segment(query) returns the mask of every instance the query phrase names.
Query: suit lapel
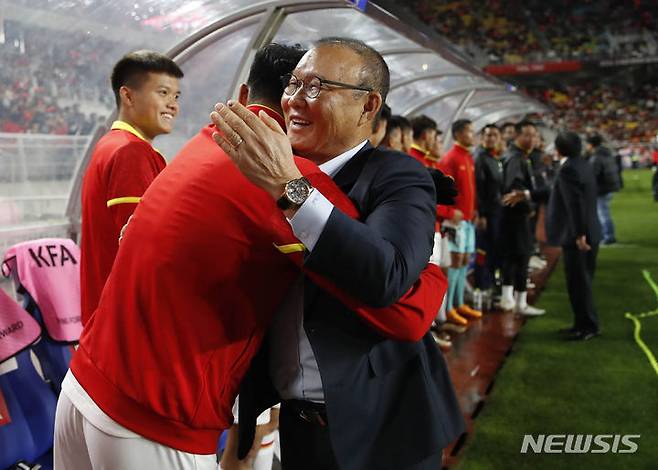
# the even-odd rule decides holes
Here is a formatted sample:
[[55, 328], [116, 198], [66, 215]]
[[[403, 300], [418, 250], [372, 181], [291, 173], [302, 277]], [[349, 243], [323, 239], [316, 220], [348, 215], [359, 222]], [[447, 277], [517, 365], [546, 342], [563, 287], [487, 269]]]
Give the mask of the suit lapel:
[[351, 190], [360, 175], [362, 170], [370, 155], [375, 150], [369, 142], [368, 142], [361, 150], [350, 159], [336, 175], [333, 180], [344, 193], [348, 194]]

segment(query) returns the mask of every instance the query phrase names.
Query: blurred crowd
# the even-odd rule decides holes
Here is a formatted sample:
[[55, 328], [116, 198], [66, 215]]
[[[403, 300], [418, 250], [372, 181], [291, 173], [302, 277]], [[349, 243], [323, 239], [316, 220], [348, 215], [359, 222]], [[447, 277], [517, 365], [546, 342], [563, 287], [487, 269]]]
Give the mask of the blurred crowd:
[[488, 63], [515, 63], [554, 60], [623, 57], [640, 57], [656, 54], [658, 31], [654, 2], [635, 0], [604, 0], [598, 1], [550, 0], [510, 1], [490, 0], [486, 1], [466, 0], [414, 0], [413, 7], [418, 16], [442, 35], [474, 57], [485, 57]]
[[561, 89], [547, 88], [527, 90], [529, 94], [551, 105], [555, 111], [550, 117], [553, 127], [571, 129], [584, 134], [588, 127], [595, 127], [615, 142], [647, 143], [652, 141], [658, 128], [658, 104], [656, 100], [658, 93], [658, 85], [648, 83], [631, 90], [622, 84], [612, 85], [598, 83], [585, 83], [587, 84], [565, 86]]
[[110, 110], [114, 105], [105, 71], [105, 56], [111, 45], [100, 39], [89, 40], [79, 33], [58, 36], [58, 40], [54, 41], [41, 29], [21, 23], [5, 22], [5, 41], [0, 46], [0, 60], [4, 66], [0, 70], [0, 132], [40, 133], [66, 135], [85, 135], [91, 133], [98, 121], [104, 119], [99, 110]]

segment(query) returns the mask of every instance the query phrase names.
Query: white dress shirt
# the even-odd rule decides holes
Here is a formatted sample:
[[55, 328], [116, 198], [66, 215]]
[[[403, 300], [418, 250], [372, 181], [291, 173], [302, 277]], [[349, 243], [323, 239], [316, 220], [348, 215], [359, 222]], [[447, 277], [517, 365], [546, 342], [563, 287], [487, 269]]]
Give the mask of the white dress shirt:
[[[270, 337], [270, 373], [273, 383], [282, 399], [298, 399], [322, 403], [325, 399], [319, 369], [311, 346], [303, 326], [304, 316], [304, 277], [302, 273], [293, 284], [273, 320]], [[309, 252], [313, 250], [335, 206], [318, 191], [313, 191], [289, 221], [297, 238], [302, 241]], [[319, 166], [320, 170], [332, 178], [343, 168], [346, 163], [364, 147], [367, 141], [362, 143]]]

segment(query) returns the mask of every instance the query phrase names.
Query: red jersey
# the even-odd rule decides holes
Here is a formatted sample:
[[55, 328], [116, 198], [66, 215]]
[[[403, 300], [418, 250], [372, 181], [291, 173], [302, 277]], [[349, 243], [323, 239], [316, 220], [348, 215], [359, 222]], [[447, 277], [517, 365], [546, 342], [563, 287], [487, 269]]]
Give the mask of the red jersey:
[[[434, 158], [429, 151], [426, 150], [415, 144], [413, 144], [409, 152], [410, 155], [426, 167], [429, 168], [439, 169], [439, 163], [438, 159]], [[452, 207], [441, 205], [437, 205], [437, 220], [435, 226], [435, 230], [437, 233], [441, 231], [441, 220], [450, 219], [454, 216], [454, 207]]]
[[439, 167], [445, 174], [454, 178], [457, 186], [458, 194], [455, 200], [455, 204], [454, 208], [458, 209], [463, 213], [465, 221], [472, 221], [474, 217], [476, 209], [476, 192], [474, 170], [474, 160], [468, 149], [457, 143], [440, 159]]
[[414, 158], [426, 167], [429, 168], [438, 168], [438, 160], [430, 152], [413, 143], [408, 154]]
[[125, 122], [115, 120], [110, 131], [100, 139], [96, 146], [83, 179], [82, 194], [81, 281], [81, 319], [84, 326], [97, 306], [103, 289], [117, 253], [120, 230], [134, 210], [142, 195], [154, 179], [166, 167], [166, 161], [138, 131]]
[[[71, 371], [94, 402], [112, 419], [144, 437], [182, 451], [203, 454], [214, 453], [220, 433], [232, 423], [231, 409], [242, 379], [260, 343], [271, 318], [298, 274], [304, 249], [273, 199], [263, 190], [250, 183], [211, 138], [215, 128], [210, 125], [190, 140], [144, 195], [129, 224], [98, 307], [85, 326], [78, 349], [71, 363]], [[397, 304], [385, 309], [357, 308], [354, 301], [336, 292], [336, 296], [381, 333], [407, 340], [417, 340], [428, 330], [446, 287], [445, 278], [437, 267], [430, 264], [419, 280]], [[358, 213], [347, 197], [310, 161], [296, 158], [296, 164], [313, 185], [346, 214], [355, 217]], [[322, 287], [331, 290], [331, 285], [325, 281]], [[318, 276], [307, 273], [316, 282]]]

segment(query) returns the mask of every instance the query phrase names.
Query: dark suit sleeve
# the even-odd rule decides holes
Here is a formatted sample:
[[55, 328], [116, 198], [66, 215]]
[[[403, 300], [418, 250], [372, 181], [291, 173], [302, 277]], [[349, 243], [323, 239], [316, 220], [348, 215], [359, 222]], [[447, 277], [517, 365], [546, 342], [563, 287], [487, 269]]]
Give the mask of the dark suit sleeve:
[[379, 164], [369, 187], [366, 207], [362, 211], [365, 216], [363, 221], [353, 220], [335, 207], [313, 250], [307, 257], [305, 263], [306, 268], [324, 276], [345, 292], [367, 305], [374, 307], [384, 307], [393, 304], [408, 291], [428, 262], [432, 250], [435, 216], [435, 188], [428, 172], [413, 159], [398, 158]]
[[568, 223], [570, 223], [574, 233], [578, 236], [583, 235], [587, 233], [587, 222], [586, 211], [584, 202], [585, 194], [584, 184], [580, 179], [577, 169], [565, 163], [561, 169], [559, 175], [560, 184], [559, 187], [565, 202]]

